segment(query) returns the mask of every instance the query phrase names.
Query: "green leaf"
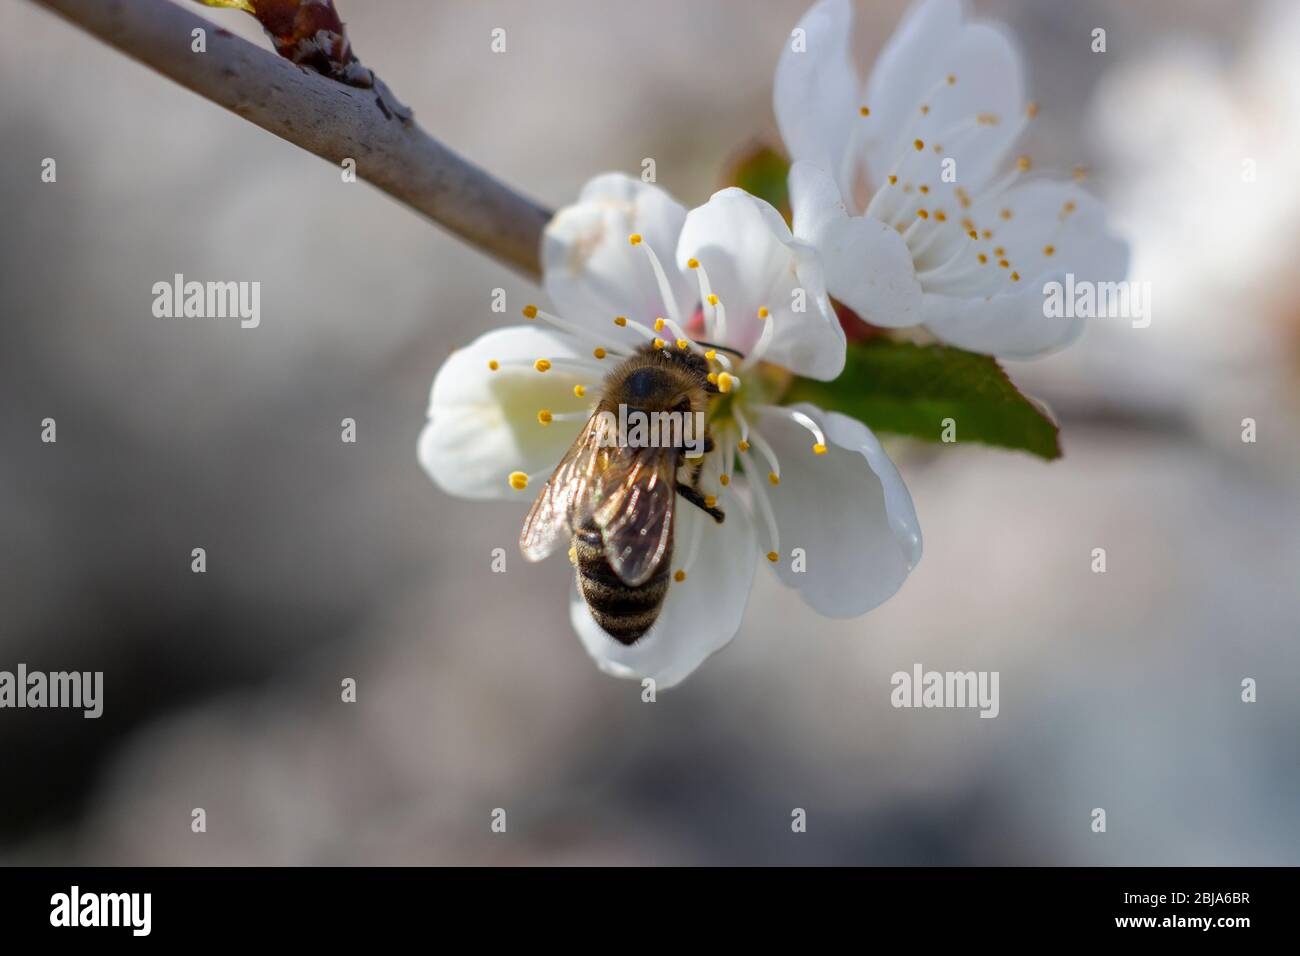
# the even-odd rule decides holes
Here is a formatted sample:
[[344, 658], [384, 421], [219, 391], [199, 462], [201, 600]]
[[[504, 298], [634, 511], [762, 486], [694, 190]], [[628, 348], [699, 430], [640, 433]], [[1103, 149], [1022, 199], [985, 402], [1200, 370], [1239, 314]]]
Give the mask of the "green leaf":
[[785, 156], [769, 147], [761, 144], [746, 147], [733, 158], [724, 171], [723, 180], [728, 185], [740, 187], [751, 194], [767, 201], [789, 219], [787, 179], [790, 163]]
[[786, 403], [804, 401], [857, 418], [876, 431], [901, 434], [936, 442], [942, 439], [945, 419], [953, 419], [957, 442], [975, 442], [1028, 452], [1048, 460], [1060, 458], [1059, 428], [1013, 384], [993, 358], [942, 345], [919, 345], [878, 338], [863, 342], [850, 342], [845, 370], [833, 383], [796, 378], [782, 400]]

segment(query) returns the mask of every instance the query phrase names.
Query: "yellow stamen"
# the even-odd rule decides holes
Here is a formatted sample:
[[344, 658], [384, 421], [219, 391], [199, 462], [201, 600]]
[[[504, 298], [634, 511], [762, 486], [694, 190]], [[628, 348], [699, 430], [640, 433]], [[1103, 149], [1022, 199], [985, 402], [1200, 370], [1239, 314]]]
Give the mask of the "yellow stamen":
[[552, 366], [550, 361], [546, 359], [538, 359], [534, 364], [535, 369], [539, 372], [547, 372]]
[[820, 443], [813, 444], [813, 452], [817, 455], [823, 455], [827, 453], [827, 446]]
[[760, 307], [757, 312], [758, 318], [763, 319], [768, 318], [769, 314], [769, 310], [765, 307]]
[[622, 327], [626, 327], [628, 319], [624, 316], [616, 316], [613, 321], [616, 326]]
[[674, 580], [679, 583], [680, 583], [686, 580], [686, 571], [682, 569], [678, 569], [674, 574]]
[[599, 360], [606, 358], [606, 350], [600, 347], [598, 347], [593, 350], [593, 357]]
[[549, 425], [553, 420], [552, 413], [546, 409], [540, 409], [537, 414], [537, 420], [542, 425]]
[[689, 258], [687, 264], [689, 269], [699, 269], [699, 261], [694, 258]]
[[1037, 116], [1039, 111], [1039, 105], [1037, 101], [1029, 101], [1026, 106], [1026, 115], [1031, 118]]
[[914, 140], [914, 147], [917, 151], [921, 151], [924, 147], [924, 141], [918, 138], [919, 139]]
[[720, 392], [727, 393], [731, 391], [732, 385], [735, 380], [730, 374], [724, 372], [718, 375], [717, 385]]
[[718, 381], [718, 373], [714, 372], [709, 372], [705, 378], [712, 384], [717, 385]]
[[653, 344], [656, 349], [663, 349], [667, 344], [665, 340], [661, 338], [656, 338], [653, 340]]
[[493, 359], [488, 361], [488, 366], [491, 371], [495, 371], [499, 369], [499, 364], [497, 360]]
[[719, 481], [721, 485], [725, 487], [729, 485], [730, 480], [730, 476], [724, 473], [719, 476]]
[[737, 447], [740, 452], [747, 452], [751, 446], [749, 441], [743, 439], [738, 442]]
[[717, 500], [716, 496], [710, 495], [706, 495], [704, 498], [705, 506], [711, 508], [716, 506]]
[[710, 349], [705, 352], [705, 357], [707, 361], [712, 362], [716, 361], [717, 357], [717, 353], [716, 349]]
[[530, 320], [535, 319], [538, 313], [538, 309], [535, 305], [529, 304], [522, 309], [522, 313], [524, 317]]
[[770, 562], [775, 563], [779, 560], [779, 556], [776, 551], [769, 551], [767, 554], [767, 558]]
[[1051, 257], [1055, 252], [1055, 247], [1049, 244], [1043, 248], [1043, 255]]
[[662, 317], [657, 317], [654, 323], [654, 331], [662, 331], [666, 324], [666, 320]]
[[1011, 281], [1019, 281], [1020, 277], [1018, 272], [1013, 271], [1010, 275]]
[[710, 293], [707, 299], [710, 305], [716, 306], [718, 303], [718, 297], [714, 294]]
[[510, 486], [516, 490], [523, 490], [527, 487], [528, 481], [528, 476], [522, 472], [517, 471], [510, 474], [508, 479]]
[[585, 387], [580, 384], [576, 384], [573, 389], [573, 393], [576, 397], [581, 398], [585, 396]]
[[638, 233], [634, 233], [629, 236], [629, 241], [631, 245], [639, 245], [642, 241], [642, 236]]
[[897, 184], [897, 175], [891, 174], [888, 178], [890, 185], [894, 185]]
[[1017, 158], [1017, 169], [1021, 172], [1026, 172], [1030, 170], [1031, 166], [1031, 158], [1027, 155], [1022, 155]]
[[780, 479], [778, 475], [774, 472], [769, 472], [768, 478], [770, 483], [774, 486], [779, 485]]
[[677, 339], [676, 342], [677, 348], [680, 350], [686, 350], [689, 345], [689, 341], [685, 339]]
[[1013, 214], [1011, 209], [1007, 208], [1003, 208], [1000, 213], [1000, 217], [1004, 220], [1010, 220]]
[[863, 117], [868, 117], [870, 114], [870, 108], [864, 105], [859, 108], [859, 114]]
[[957, 81], [957, 77], [953, 74], [949, 74], [946, 79], [948, 85], [954, 85]]
[[922, 219], [928, 219], [929, 215], [928, 211], [924, 209], [917, 209], [917, 216]]

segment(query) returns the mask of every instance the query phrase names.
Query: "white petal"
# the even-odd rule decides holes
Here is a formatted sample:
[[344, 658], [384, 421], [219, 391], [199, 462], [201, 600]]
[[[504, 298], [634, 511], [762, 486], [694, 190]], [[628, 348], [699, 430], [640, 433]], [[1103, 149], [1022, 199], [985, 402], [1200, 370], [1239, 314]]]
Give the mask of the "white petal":
[[[591, 399], [577, 399], [572, 390], [577, 383], [589, 387], [599, 384], [598, 372], [586, 375], [555, 366], [543, 374], [530, 364], [538, 358], [571, 358], [588, 355], [572, 337], [540, 327], [526, 326], [493, 330], [453, 353], [438, 371], [431, 390], [429, 420], [419, 437], [418, 458], [430, 477], [447, 493], [473, 499], [516, 499], [527, 505], [541, 488], [537, 482], [521, 492], [509, 485], [509, 475], [516, 470], [546, 480], [578, 433], [583, 422], [558, 422], [542, 426], [536, 415], [542, 408], [557, 414], [584, 411]], [[501, 363], [497, 372], [489, 369], [489, 360]]]
[[[783, 556], [774, 566], [783, 583], [798, 590], [806, 603], [823, 615], [838, 618], [854, 617], [873, 609], [895, 593], [922, 555], [922, 537], [910, 495], [895, 467], [872, 432], [856, 419], [803, 404], [791, 407], [815, 420], [825, 434], [829, 451], [821, 456], [813, 453], [814, 436], [790, 417], [789, 411], [768, 406], [758, 414], [758, 427], [777, 452], [781, 465], [780, 485], [766, 488], [776, 519]], [[802, 547], [806, 556], [806, 571], [793, 570], [791, 552]]]
[[821, 0], [807, 11], [795, 30], [803, 30], [802, 36], [793, 33], [787, 38], [776, 70], [774, 86], [774, 111], [782, 137], [793, 159], [812, 161], [835, 177], [843, 167], [853, 122], [859, 119], [857, 98], [859, 82], [850, 54], [853, 13], [850, 0]]
[[896, 229], [871, 217], [849, 217], [837, 186], [825, 172], [809, 163], [796, 161], [789, 173], [789, 186], [795, 236], [817, 247], [824, 265], [828, 292], [875, 326], [906, 327], [921, 321], [921, 283], [917, 280], [910, 250]]
[[619, 173], [607, 173], [592, 180], [583, 188], [578, 202], [559, 211], [545, 229], [542, 244], [544, 286], [559, 315], [569, 321], [580, 322], [622, 344], [640, 341], [633, 332], [612, 326], [613, 317], [623, 315], [649, 326], [659, 316], [671, 317], [645, 251], [630, 244], [629, 236], [639, 233], [662, 262], [675, 300], [687, 319], [699, 296], [692, 280], [673, 267], [673, 258], [687, 211], [660, 187]]
[[700, 525], [699, 548], [685, 580], [671, 582], [659, 620], [638, 642], [628, 647], [612, 639], [595, 623], [575, 587], [571, 595], [570, 618], [583, 644], [602, 671], [621, 678], [654, 678], [658, 689], [673, 686], [691, 674], [708, 657], [726, 645], [737, 633], [753, 582], [758, 548], [750, 519], [739, 504], [726, 509], [726, 521], [721, 526], [679, 497], [673, 561], [683, 561], [696, 524]]
[[[1013, 187], [1000, 198], [977, 201], [971, 210], [980, 224], [995, 223], [993, 239], [980, 244], [1003, 249], [1009, 268], [995, 270], [992, 261], [987, 267], [990, 285], [984, 290], [964, 290], [963, 294], [926, 293], [921, 310], [927, 327], [946, 342], [968, 349], [1011, 358], [1029, 358], [1066, 345], [1082, 331], [1083, 318], [1045, 315], [1045, 284], [1064, 281], [1068, 272], [1078, 281], [1111, 282], [1123, 280], [1128, 268], [1128, 245], [1108, 232], [1103, 204], [1075, 184], [1040, 180]], [[1008, 277], [1013, 270], [1021, 279], [1013, 284]], [[1011, 213], [1010, 219], [1001, 218], [1003, 208]], [[1067, 214], [1066, 203], [1074, 205]]]
[[[678, 247], [677, 262], [684, 268], [691, 257], [699, 260], [726, 312], [726, 333], [721, 343], [748, 354], [758, 340], [764, 320], [776, 323], [764, 360], [779, 364], [798, 374], [819, 379], [833, 379], [843, 369], [846, 339], [827, 297], [821, 263], [813, 246], [795, 239], [781, 216], [771, 205], [737, 188], [720, 190], [707, 203], [689, 212]], [[759, 308], [766, 308], [771, 316], [766, 320], [758, 318]]]
[[[966, 21], [961, 0], [926, 0], [908, 13], [876, 61], [863, 99], [872, 111], [859, 128], [858, 139], [864, 143], [872, 183], [879, 185], [889, 173], [897, 171], [901, 179], [938, 184], [941, 159], [956, 158], [959, 180], [969, 190], [978, 189], [998, 167], [1022, 127], [1025, 97], [1021, 58], [1010, 35], [998, 24]], [[974, 123], [980, 114], [997, 117], [991, 125]], [[918, 154], [911, 145], [918, 138], [928, 145]], [[906, 160], [906, 167], [895, 170], [900, 156]], [[942, 155], [931, 151], [934, 143], [943, 147]]]

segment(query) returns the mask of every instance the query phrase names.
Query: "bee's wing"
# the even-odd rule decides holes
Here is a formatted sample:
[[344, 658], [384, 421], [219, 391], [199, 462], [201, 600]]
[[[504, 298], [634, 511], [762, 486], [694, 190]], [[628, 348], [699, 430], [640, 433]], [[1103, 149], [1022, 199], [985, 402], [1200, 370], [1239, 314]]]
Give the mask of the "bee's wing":
[[531, 561], [540, 561], [553, 552], [557, 544], [568, 539], [575, 528], [581, 526], [592, 512], [592, 498], [609, 452], [614, 449], [602, 447], [603, 422], [600, 415], [593, 415], [565, 455], [535, 501], [526, 518], [520, 536], [520, 547], [524, 556]]
[[601, 474], [593, 517], [602, 534], [606, 559], [621, 579], [630, 586], [640, 585], [650, 578], [670, 551], [676, 493], [677, 448], [611, 449], [616, 453]]

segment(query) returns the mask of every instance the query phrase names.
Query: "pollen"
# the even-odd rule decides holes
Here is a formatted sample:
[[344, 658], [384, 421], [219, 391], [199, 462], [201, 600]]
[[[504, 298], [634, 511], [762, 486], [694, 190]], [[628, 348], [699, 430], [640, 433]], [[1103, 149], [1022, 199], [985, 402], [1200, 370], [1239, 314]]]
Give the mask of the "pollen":
[[780, 481], [780, 477], [774, 472], [769, 472], [768, 479], [770, 483], [774, 486], [779, 485]]
[[870, 116], [870, 110], [868, 106], [864, 105], [859, 108], [859, 116], [866, 117]]
[[919, 191], [923, 194], [928, 194], [930, 190], [928, 185], [923, 184], [919, 187]]
[[709, 372], [706, 377], [706, 378], [711, 384], [716, 385], [718, 384], [718, 373], [714, 372]]
[[970, 229], [968, 232], [969, 237], [974, 240], [978, 240], [979, 237], [977, 232], [973, 229]]
[[935, 215], [935, 219], [940, 222], [946, 221], [946, 214], [941, 210], [936, 210]]
[[662, 331], [666, 324], [666, 320], [662, 317], [660, 317], [655, 319], [654, 326], [655, 331]]
[[1009, 261], [1006, 259], [999, 259], [999, 266], [1002, 268], [1009, 268]]
[[740, 452], [747, 452], [751, 446], [748, 440], [743, 439], [738, 442], [737, 447]]
[[719, 300], [716, 294], [711, 294], [706, 298], [710, 305], [714, 306], [718, 305]]
[[924, 141], [918, 138], [913, 143], [914, 147], [917, 151], [921, 151], [924, 147]]
[[1048, 257], [1053, 256], [1056, 250], [1054, 246], [1049, 244], [1043, 248], [1043, 254]]
[[653, 340], [653, 344], [656, 349], [663, 349], [667, 344], [665, 340], [661, 338], [656, 338]]
[[759, 307], [757, 314], [758, 318], [762, 319], [766, 319], [770, 315], [769, 310], [765, 307]]
[[676, 340], [676, 345], [678, 349], [683, 351], [687, 349], [689, 345], [689, 341], [685, 339], [680, 339], [680, 338]]
[[720, 392], [727, 393], [731, 391], [735, 378], [727, 372], [723, 372], [718, 375], [717, 385]]
[[628, 319], [624, 316], [616, 316], [613, 321], [616, 326], [622, 327], [626, 327]]
[[528, 484], [528, 477], [524, 472], [516, 471], [510, 474], [508, 478], [510, 486], [516, 490], [524, 490]]
[[1017, 158], [1016, 164], [1019, 172], [1028, 172], [1031, 168], [1031, 158], [1027, 155], [1022, 155]]
[[716, 496], [710, 495], [706, 495], [704, 498], [704, 502], [706, 506], [711, 508], [716, 506], [717, 502]]
[[606, 356], [606, 350], [600, 347], [596, 347], [593, 351], [593, 356], [598, 360], [603, 360]]
[[896, 185], [898, 180], [896, 175], [892, 174], [888, 176], [888, 180], [890, 185]]
[[719, 483], [724, 487], [728, 486], [730, 482], [730, 478], [729, 474], [724, 473], [719, 476]]
[[549, 425], [553, 420], [553, 415], [548, 409], [542, 409], [537, 412], [537, 419], [540, 425]]
[[712, 362], [716, 361], [717, 357], [717, 353], [716, 349], [710, 349], [705, 352], [705, 357], [707, 361]]
[[674, 574], [674, 580], [679, 583], [684, 582], [687, 576], [686, 571], [682, 569], [678, 569]]
[[769, 551], [766, 556], [770, 562], [775, 563], [779, 560], [779, 554], [775, 551]]
[[985, 264], [988, 262], [988, 258], [986, 254], [980, 253], [978, 256], [978, 260], [981, 264]]
[[524, 317], [530, 320], [535, 319], [538, 313], [537, 307], [532, 304], [528, 304], [521, 310]]
[[811, 447], [815, 455], [823, 455], [827, 453], [827, 446], [818, 442]]
[[1020, 279], [1019, 272], [1013, 271], [1010, 275], [1011, 281], [1019, 281]]
[[995, 255], [1001, 258], [1006, 256], [1006, 252], [1004, 247], [999, 246], [993, 250]]
[[573, 393], [576, 397], [581, 398], [585, 396], [585, 388], [582, 384], [578, 384], [573, 387]]
[[693, 269], [698, 269], [700, 264], [697, 258], [689, 258], [687, 264], [688, 268]]
[[922, 219], [928, 219], [929, 215], [928, 211], [922, 208], [917, 210], [917, 216]]
[[495, 371], [499, 369], [499, 362], [494, 359], [488, 361], [488, 366], [491, 371]]
[[632, 245], [639, 245], [642, 241], [642, 236], [638, 233], [634, 233], [629, 236], [629, 243]]
[[549, 370], [552, 366], [551, 362], [546, 359], [542, 358], [535, 361], [534, 366], [537, 371], [543, 373]]

